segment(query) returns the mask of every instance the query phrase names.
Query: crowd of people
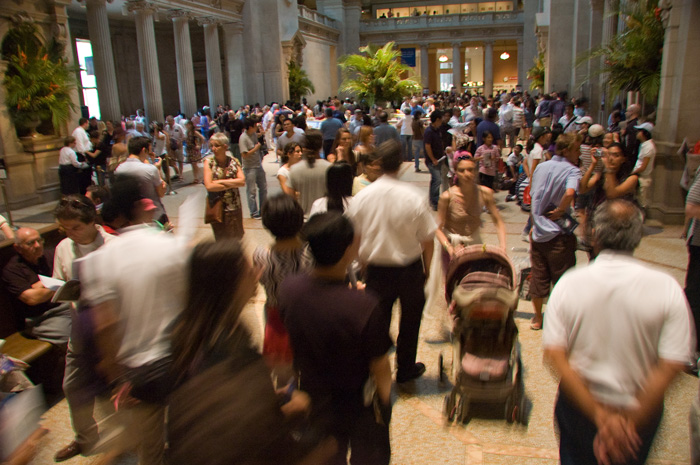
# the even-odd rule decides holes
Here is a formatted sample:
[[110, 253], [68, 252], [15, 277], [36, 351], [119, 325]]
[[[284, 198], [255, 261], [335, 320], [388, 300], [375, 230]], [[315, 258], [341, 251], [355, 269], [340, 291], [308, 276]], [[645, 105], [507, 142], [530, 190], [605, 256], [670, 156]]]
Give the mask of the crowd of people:
[[[365, 108], [350, 99], [286, 105], [205, 108], [189, 120], [182, 115], [147, 124], [140, 110], [132, 121], [100, 123], [83, 118], [59, 154], [62, 198], [54, 215], [67, 237], [49, 257], [37, 232], [27, 227], [16, 231], [17, 259], [3, 271], [3, 281], [27, 317], [27, 331], [66, 350], [64, 387], [76, 439], [56, 453], [56, 462], [110, 450], [115, 454], [136, 449], [142, 463], [348, 463], [369, 464], [389, 464], [392, 379], [389, 332], [395, 300], [400, 300], [395, 383], [406, 384], [422, 376], [427, 367], [416, 358], [427, 280], [443, 275], [450, 260], [464, 247], [481, 243], [482, 212], [491, 214], [500, 248], [506, 250], [506, 231], [493, 193], [504, 189], [530, 213], [522, 238], [530, 243], [532, 330], [544, 329], [545, 356], [561, 379], [556, 415], [561, 432], [561, 463], [643, 463], [661, 417], [663, 393], [677, 373], [688, 367], [698, 347], [693, 337], [700, 319], [698, 262], [696, 226], [690, 225], [691, 264], [685, 294], [673, 280], [650, 271], [630, 256], [640, 242], [645, 211], [649, 206], [655, 151], [651, 118], [643, 118], [638, 104], [616, 109], [605, 124], [593, 124], [585, 99], [569, 100], [565, 92], [537, 97], [515, 91], [490, 98], [449, 93], [408, 97], [396, 108]], [[184, 180], [184, 161], [192, 165], [193, 181], [206, 189], [205, 222], [211, 224], [215, 241], [191, 246], [187, 239], [167, 233], [170, 223], [161, 200], [176, 179]], [[240, 314], [260, 282], [266, 294], [263, 352], [258, 354]], [[274, 243], [246, 258], [239, 241], [244, 236], [242, 187], [250, 214], [273, 235]], [[96, 397], [114, 394], [114, 415], [128, 432], [115, 442], [97, 428], [93, 412]], [[54, 293], [40, 283], [38, 274], [81, 281], [80, 302], [51, 304]], [[613, 350], [591, 353], [581, 341], [593, 347], [603, 328], [628, 328], [617, 349], [628, 358], [611, 357]], [[428, 193], [399, 180], [407, 163], [431, 176]], [[275, 158], [281, 194], [269, 197], [263, 157]], [[700, 219], [700, 181], [690, 185], [688, 217]], [[640, 288], [633, 300], [617, 296], [619, 316], [605, 310], [610, 294]], [[578, 285], [591, 279], [603, 280], [611, 291], [597, 297]], [[576, 249], [586, 250], [596, 263], [575, 275]], [[570, 295], [583, 292], [572, 307]]]

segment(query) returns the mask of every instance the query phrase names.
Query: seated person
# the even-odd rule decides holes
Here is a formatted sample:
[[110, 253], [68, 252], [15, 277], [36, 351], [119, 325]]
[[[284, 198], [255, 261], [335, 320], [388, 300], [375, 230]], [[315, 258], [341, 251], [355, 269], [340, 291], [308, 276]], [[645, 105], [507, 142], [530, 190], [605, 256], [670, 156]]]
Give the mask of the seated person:
[[0, 214], [0, 239], [14, 239], [15, 236], [12, 228], [6, 219]]
[[18, 254], [10, 260], [3, 270], [2, 275], [2, 280], [8, 292], [13, 298], [14, 309], [18, 319], [22, 319], [19, 325], [25, 335], [57, 345], [65, 351], [70, 333], [71, 326], [70, 307], [68, 303], [59, 304], [50, 302], [55, 292], [43, 286], [39, 278], [39, 274], [50, 277], [53, 272], [53, 255], [44, 251], [44, 241], [39, 232], [31, 228], [20, 228], [16, 233], [14, 248]]

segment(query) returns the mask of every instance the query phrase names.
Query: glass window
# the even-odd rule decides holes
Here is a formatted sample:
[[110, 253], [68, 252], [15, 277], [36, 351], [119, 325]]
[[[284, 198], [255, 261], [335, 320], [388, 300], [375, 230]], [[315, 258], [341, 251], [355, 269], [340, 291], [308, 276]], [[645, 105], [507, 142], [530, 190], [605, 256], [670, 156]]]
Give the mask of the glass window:
[[443, 73], [441, 74], [440, 75], [440, 90], [443, 91], [450, 91], [453, 84], [452, 79], [452, 74], [450, 73]]
[[512, 11], [513, 9], [513, 3], [510, 1], [498, 1], [500, 2], [496, 2], [496, 11]]
[[462, 4], [461, 7], [461, 13], [466, 14], [478, 13], [478, 4], [474, 3], [469, 3], [471, 4]]
[[84, 105], [88, 107], [90, 117], [95, 117], [101, 120], [98, 91], [94, 71], [93, 56], [91, 44], [90, 40], [76, 39], [76, 46], [78, 61], [80, 68], [80, 74]]
[[491, 12], [495, 11], [495, 2], [481, 2], [483, 3], [479, 3], [479, 12]]

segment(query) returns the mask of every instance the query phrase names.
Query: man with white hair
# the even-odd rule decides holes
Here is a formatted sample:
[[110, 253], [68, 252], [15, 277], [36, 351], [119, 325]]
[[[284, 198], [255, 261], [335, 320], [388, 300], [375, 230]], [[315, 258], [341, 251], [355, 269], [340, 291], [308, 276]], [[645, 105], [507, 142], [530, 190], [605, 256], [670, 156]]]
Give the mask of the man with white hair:
[[550, 295], [543, 337], [544, 357], [560, 380], [555, 416], [560, 432], [560, 460], [563, 465], [611, 463], [644, 464], [662, 416], [664, 393], [678, 373], [688, 367], [695, 346], [688, 305], [680, 286], [674, 278], [643, 263], [632, 256], [642, 237], [642, 214], [632, 202], [617, 199], [604, 202], [593, 215], [593, 244], [598, 256], [590, 265], [569, 270], [558, 282]]
[[637, 133], [637, 129], [634, 127], [639, 125], [639, 117], [641, 113], [641, 107], [637, 104], [630, 104], [626, 111], [626, 124], [621, 134], [622, 138], [621, 141], [625, 150], [624, 151], [627, 160], [627, 164], [632, 168], [636, 163], [640, 144], [636, 137]]

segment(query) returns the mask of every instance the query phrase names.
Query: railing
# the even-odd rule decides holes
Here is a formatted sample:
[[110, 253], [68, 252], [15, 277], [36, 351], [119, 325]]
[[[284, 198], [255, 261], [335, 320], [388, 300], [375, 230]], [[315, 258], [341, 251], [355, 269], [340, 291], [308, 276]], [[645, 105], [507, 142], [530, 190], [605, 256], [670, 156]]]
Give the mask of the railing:
[[522, 12], [495, 12], [491, 13], [480, 13], [460, 14], [420, 16], [413, 17], [385, 18], [366, 20], [360, 21], [360, 32], [388, 31], [393, 30], [400, 30], [435, 27], [461, 27], [473, 25], [492, 25], [518, 23], [523, 23], [523, 17]]
[[328, 27], [338, 29], [337, 22], [333, 19], [317, 12], [302, 5], [298, 5], [299, 17], [318, 23], [322, 24]]

